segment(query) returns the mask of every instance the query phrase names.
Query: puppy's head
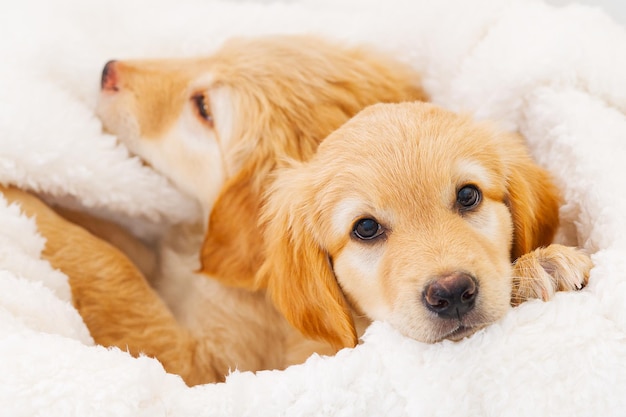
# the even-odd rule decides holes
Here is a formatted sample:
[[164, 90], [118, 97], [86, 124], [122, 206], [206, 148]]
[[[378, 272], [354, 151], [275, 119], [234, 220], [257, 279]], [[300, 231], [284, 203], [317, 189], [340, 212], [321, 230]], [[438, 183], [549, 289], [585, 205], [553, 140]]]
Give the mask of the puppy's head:
[[249, 286], [260, 263], [258, 217], [261, 194], [268, 180], [268, 174], [284, 158], [303, 160], [311, 156], [322, 139], [363, 108], [373, 103], [421, 100], [425, 98], [418, 76], [404, 65], [366, 50], [340, 47], [312, 37], [279, 36], [263, 38], [231, 40], [212, 56], [204, 59], [144, 61], [118, 61], [107, 64], [102, 76], [102, 91], [98, 112], [106, 128], [115, 134], [136, 154], [201, 202], [208, 216], [208, 231], [202, 254], [203, 271], [234, 285]]
[[532, 162], [519, 136], [500, 132], [434, 106], [421, 103], [375, 105], [363, 111], [327, 138], [310, 161], [279, 170], [264, 208], [266, 259], [257, 277], [257, 285], [265, 287], [277, 306], [294, 326], [310, 337], [323, 339], [338, 347], [355, 345], [356, 338], [351, 311], [390, 323], [405, 335], [426, 342], [461, 338], [500, 318], [509, 306], [511, 294], [511, 259], [551, 241], [558, 221], [558, 203], [555, 190], [546, 173]]

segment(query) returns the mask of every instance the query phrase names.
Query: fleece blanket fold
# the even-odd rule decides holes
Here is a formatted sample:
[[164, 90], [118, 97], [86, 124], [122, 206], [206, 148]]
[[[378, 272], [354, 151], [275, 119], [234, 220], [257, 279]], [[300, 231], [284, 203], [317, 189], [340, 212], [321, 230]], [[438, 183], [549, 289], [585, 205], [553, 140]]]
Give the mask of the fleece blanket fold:
[[577, 293], [560, 293], [550, 302], [532, 301], [510, 311], [502, 320], [463, 341], [427, 345], [403, 337], [384, 323], [373, 323], [357, 348], [343, 350], [333, 357], [313, 356], [304, 364], [281, 371], [233, 372], [224, 383], [190, 388], [150, 357], [133, 358], [124, 351], [95, 346], [78, 313], [73, 309], [66, 277], [39, 257], [44, 243], [32, 221], [0, 196], [0, 416], [414, 416], [620, 416], [626, 414], [626, 194], [621, 190], [626, 173], [626, 31], [598, 9], [580, 6], [555, 8], [538, 1], [506, 0], [384, 0], [307, 0], [271, 3], [194, 0], [23, 1], [6, 4], [0, 16], [0, 181], [38, 192], [51, 201], [100, 214], [128, 226], [145, 239], [157, 238], [171, 223], [197, 220], [200, 214], [195, 203], [131, 155], [111, 136], [103, 133], [94, 112], [102, 65], [110, 59], [187, 56], [209, 53], [231, 36], [273, 33], [316, 33], [348, 43], [364, 43], [386, 50], [411, 64], [423, 74], [425, 86], [435, 103], [522, 132], [536, 160], [552, 172], [565, 197], [559, 241], [580, 246], [591, 252], [595, 264], [588, 287]]

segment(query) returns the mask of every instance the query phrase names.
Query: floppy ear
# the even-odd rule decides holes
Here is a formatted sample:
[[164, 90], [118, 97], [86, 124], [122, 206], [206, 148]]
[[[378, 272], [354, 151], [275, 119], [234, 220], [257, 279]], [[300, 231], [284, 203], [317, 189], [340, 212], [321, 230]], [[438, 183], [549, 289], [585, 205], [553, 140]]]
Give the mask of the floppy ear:
[[314, 218], [311, 207], [315, 197], [302, 182], [293, 177], [294, 170], [284, 170], [280, 172], [287, 181], [278, 180], [269, 195], [262, 217], [266, 225], [265, 234], [266, 249], [264, 262], [257, 275], [257, 288], [264, 288], [276, 307], [290, 323], [308, 337], [329, 342], [334, 348], [354, 347], [358, 341], [350, 309], [335, 278], [329, 256], [314, 235], [309, 220]]
[[510, 257], [514, 260], [536, 248], [549, 245], [552, 241], [559, 224], [559, 207], [560, 199], [558, 191], [547, 172], [533, 162], [529, 156], [525, 155], [514, 159], [509, 166], [511, 170], [508, 180], [508, 201], [513, 220], [514, 230], [513, 243]]
[[262, 262], [262, 242], [263, 234], [258, 223], [261, 198], [260, 193], [254, 185], [250, 169], [244, 168], [226, 183], [217, 199], [209, 217], [208, 230], [200, 253], [201, 263], [201, 272], [210, 276], [229, 286], [240, 287], [250, 289], [254, 288], [254, 277]]

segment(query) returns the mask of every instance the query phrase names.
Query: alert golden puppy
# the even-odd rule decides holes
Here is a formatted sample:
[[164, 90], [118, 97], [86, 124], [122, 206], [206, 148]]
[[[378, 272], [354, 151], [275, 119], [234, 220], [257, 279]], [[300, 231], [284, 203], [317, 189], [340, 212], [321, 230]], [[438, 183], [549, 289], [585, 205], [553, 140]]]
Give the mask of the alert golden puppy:
[[558, 194], [547, 173], [531, 160], [521, 138], [429, 104], [417, 103], [381, 104], [367, 108], [328, 137], [311, 160], [278, 170], [264, 210], [266, 258], [257, 278], [257, 285], [266, 290], [287, 319], [307, 336], [328, 341], [337, 347], [356, 345], [357, 339], [353, 316], [387, 321], [406, 336], [425, 342], [462, 339], [502, 317], [511, 305], [532, 297], [548, 299], [556, 290], [577, 290], [585, 284], [591, 264], [587, 255], [571, 247], [550, 244], [558, 224]]

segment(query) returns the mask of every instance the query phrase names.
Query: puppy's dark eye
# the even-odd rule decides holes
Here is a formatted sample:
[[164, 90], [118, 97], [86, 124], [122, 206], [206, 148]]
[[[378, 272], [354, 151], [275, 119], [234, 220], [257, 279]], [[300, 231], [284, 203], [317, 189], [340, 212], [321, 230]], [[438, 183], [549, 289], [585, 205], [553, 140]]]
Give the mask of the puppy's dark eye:
[[204, 94], [198, 93], [192, 96], [192, 101], [195, 106], [199, 116], [207, 123], [212, 127], [214, 122], [212, 113], [211, 112], [209, 104]]
[[466, 185], [459, 189], [457, 193], [457, 203], [459, 208], [464, 211], [469, 210], [474, 208], [481, 202], [482, 196], [481, 192], [476, 186], [472, 185]]
[[363, 240], [371, 240], [379, 236], [383, 233], [383, 229], [381, 225], [375, 220], [370, 218], [359, 219], [354, 225], [353, 228], [353, 235], [357, 238]]

